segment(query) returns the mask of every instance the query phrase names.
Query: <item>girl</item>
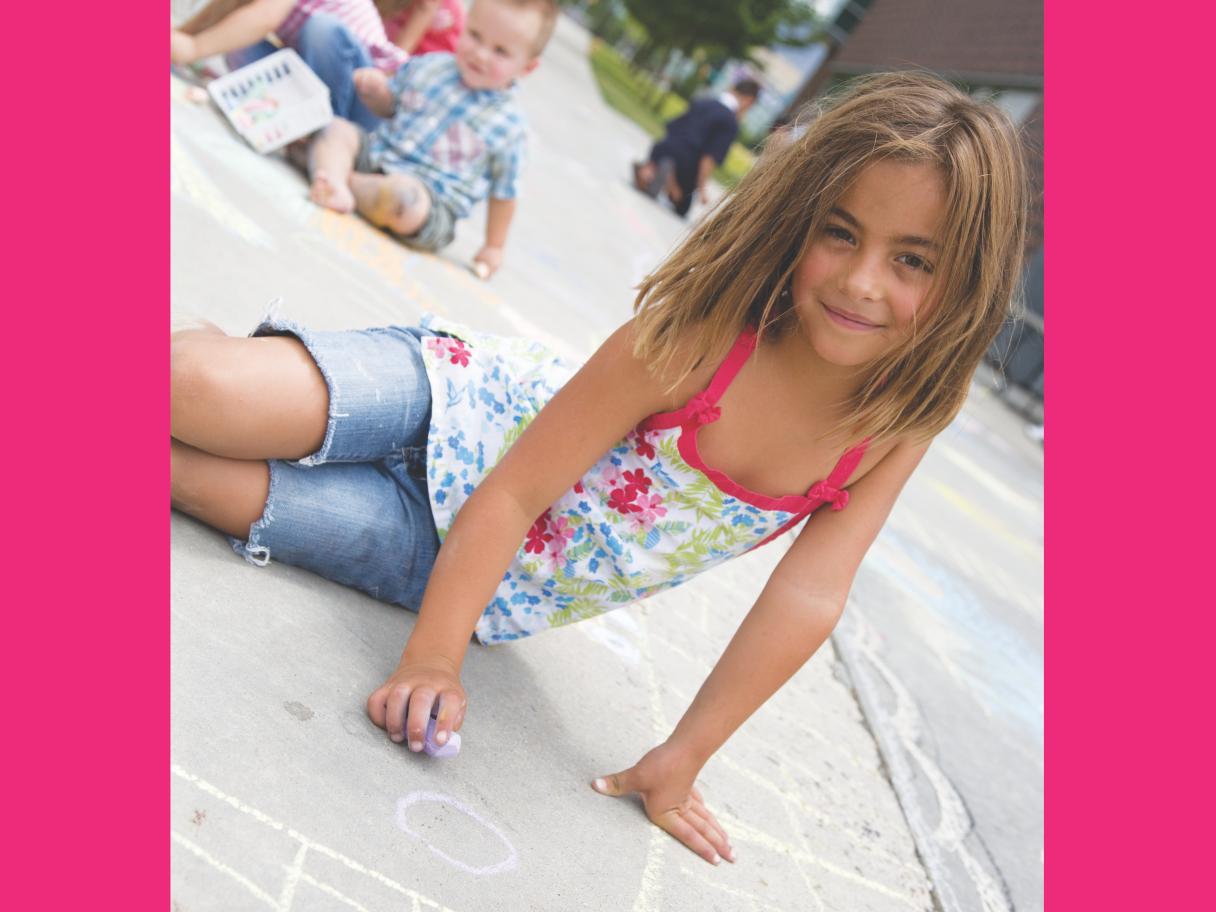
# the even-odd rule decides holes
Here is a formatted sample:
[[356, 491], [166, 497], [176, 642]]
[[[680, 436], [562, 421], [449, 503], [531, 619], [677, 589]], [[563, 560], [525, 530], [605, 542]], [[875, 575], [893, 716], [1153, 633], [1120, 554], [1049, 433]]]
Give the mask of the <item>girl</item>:
[[640, 792], [649, 819], [709, 861], [734, 860], [728, 838], [693, 784], [698, 772], [724, 741], [820, 647], [842, 612], [856, 569], [930, 440], [960, 410], [974, 369], [1003, 320], [1017, 277], [1025, 223], [1024, 180], [1016, 133], [1002, 112], [924, 74], [867, 77], [820, 115], [799, 139], [766, 155], [732, 195], [640, 286], [634, 319], [616, 331], [577, 373], [531, 343], [432, 327], [323, 333], [271, 318], [249, 338], [232, 338], [205, 327], [178, 332], [173, 339], [173, 499], [175, 506], [232, 535], [238, 551], [258, 565], [279, 557], [420, 612], [398, 666], [367, 701], [371, 720], [417, 752], [433, 710], [439, 744], [462, 726], [468, 706], [460, 672], [470, 636], [494, 644], [600, 613], [670, 586], [777, 536], [811, 515], [670, 737], [630, 768], [593, 783], [605, 795]]
[[[409, 55], [388, 39], [373, 0], [212, 0], [180, 28], [171, 28], [171, 62], [186, 65], [216, 54], [225, 54], [229, 69], [239, 68], [274, 53], [281, 46], [293, 47], [329, 89], [334, 113], [372, 131], [380, 120], [365, 107], [354, 90], [353, 73], [358, 68], [374, 66], [392, 74]], [[273, 33], [279, 44], [272, 43], [267, 36]]]

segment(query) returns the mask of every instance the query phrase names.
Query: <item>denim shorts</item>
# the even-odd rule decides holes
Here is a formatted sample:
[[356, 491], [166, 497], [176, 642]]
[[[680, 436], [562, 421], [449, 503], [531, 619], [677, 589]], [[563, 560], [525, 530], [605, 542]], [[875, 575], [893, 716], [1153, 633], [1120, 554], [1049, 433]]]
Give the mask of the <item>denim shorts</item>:
[[247, 541], [231, 539], [235, 551], [261, 567], [273, 559], [304, 568], [388, 602], [417, 610], [439, 547], [426, 481], [426, 442], [430, 419], [430, 389], [421, 354], [421, 339], [432, 333], [422, 329], [397, 327], [321, 333], [272, 316], [258, 326], [253, 336], [290, 335], [300, 340], [318, 365], [329, 390], [329, 416], [324, 440], [318, 452], [294, 461], [269, 460], [270, 486], [264, 513], [251, 527]]

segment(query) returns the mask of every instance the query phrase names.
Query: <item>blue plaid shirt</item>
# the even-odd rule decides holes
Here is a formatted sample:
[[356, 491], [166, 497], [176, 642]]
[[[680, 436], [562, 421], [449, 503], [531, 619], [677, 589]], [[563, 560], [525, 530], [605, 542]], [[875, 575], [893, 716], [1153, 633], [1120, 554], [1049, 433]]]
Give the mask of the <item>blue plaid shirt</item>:
[[435, 52], [409, 58], [392, 77], [389, 84], [398, 104], [394, 115], [379, 126], [369, 137], [370, 163], [386, 172], [407, 171], [426, 183], [437, 199], [449, 205], [459, 219], [467, 216], [474, 205], [488, 194], [499, 199], [515, 199], [526, 142], [526, 124], [510, 90], [474, 90], [463, 85], [453, 54]]

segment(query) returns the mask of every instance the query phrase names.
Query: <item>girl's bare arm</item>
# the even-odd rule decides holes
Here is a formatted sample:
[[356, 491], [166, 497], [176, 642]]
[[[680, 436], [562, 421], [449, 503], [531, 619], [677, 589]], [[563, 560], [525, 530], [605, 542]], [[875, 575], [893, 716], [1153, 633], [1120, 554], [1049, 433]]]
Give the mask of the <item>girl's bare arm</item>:
[[[439, 700], [436, 735], [458, 729], [463, 719], [464, 696], [459, 684], [459, 674], [472, 631], [534, 520], [646, 416], [675, 405], [688, 390], [683, 387], [671, 396], [632, 353], [632, 323], [616, 331], [577, 374], [554, 397], [460, 509], [438, 555], [428, 583], [418, 617], [396, 672], [368, 700], [371, 719], [399, 741], [408, 736], [411, 745], [421, 742], [431, 707]], [[705, 379], [694, 374], [691, 385]]]
[[704, 802], [694, 783], [706, 761], [822, 644], [838, 620], [858, 565], [885, 520], [901, 489], [928, 446], [897, 446], [860, 480], [850, 487], [850, 501], [844, 512], [818, 511], [776, 568], [758, 599], [669, 738], [628, 769], [595, 781], [596, 789], [611, 796], [640, 792], [648, 818], [710, 863], [735, 859], [726, 833]]
[[[292, 8], [294, 0], [254, 0], [238, 6], [222, 2], [210, 5], [183, 26], [179, 32], [192, 37], [188, 49], [183, 51], [175, 62], [185, 63], [248, 46], [264, 38], [284, 21]], [[217, 19], [216, 12], [227, 11]]]
[[815, 653], [833, 629], [842, 612], [858, 566], [885, 521], [902, 488], [929, 445], [901, 443], [893, 448], [879, 463], [849, 489], [850, 499], [847, 508], [837, 513], [825, 507], [814, 514], [769, 579], [762, 592], [667, 742], [697, 771], [731, 734]]

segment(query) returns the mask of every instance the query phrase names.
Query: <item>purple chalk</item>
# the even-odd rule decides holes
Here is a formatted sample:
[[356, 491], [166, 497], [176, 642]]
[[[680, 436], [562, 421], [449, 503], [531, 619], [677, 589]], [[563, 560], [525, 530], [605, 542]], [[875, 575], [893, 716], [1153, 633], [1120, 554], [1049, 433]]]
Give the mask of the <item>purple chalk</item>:
[[436, 719], [432, 716], [428, 721], [423, 749], [427, 755], [441, 759], [454, 757], [460, 752], [461, 738], [459, 732], [451, 732], [447, 743], [442, 745], [435, 743], [434, 738], [436, 726]]

